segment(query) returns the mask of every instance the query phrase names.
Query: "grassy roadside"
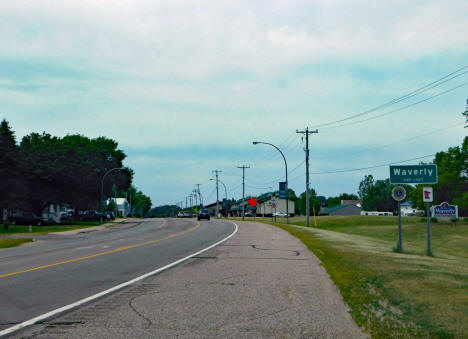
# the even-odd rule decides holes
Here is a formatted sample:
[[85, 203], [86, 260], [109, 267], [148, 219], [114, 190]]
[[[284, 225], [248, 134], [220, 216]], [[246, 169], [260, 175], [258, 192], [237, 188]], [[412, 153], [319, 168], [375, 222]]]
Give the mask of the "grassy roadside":
[[7, 238], [3, 238], [1, 239], [0, 240], [0, 249], [5, 248], [17, 247], [18, 246], [24, 243], [31, 242], [34, 240], [30, 238], [15, 239]]
[[[32, 233], [39, 234], [54, 232], [60, 232], [90, 227], [97, 226], [104, 224], [98, 221], [94, 222], [75, 222], [57, 225], [43, 226], [31, 226], [32, 230]], [[4, 226], [0, 224], [0, 235], [5, 234], [18, 234], [25, 233], [32, 234], [29, 231], [29, 226], [21, 225], [10, 225], [5, 231]]]
[[434, 257], [425, 256], [426, 240], [425, 223], [416, 218], [406, 218], [403, 222], [403, 254], [393, 252], [397, 237], [397, 223], [395, 217], [321, 217], [318, 228], [306, 228], [304, 218], [291, 220], [295, 225], [288, 225], [281, 223], [271, 223], [269, 219], [256, 220], [280, 227], [300, 239], [312, 252], [318, 256], [331, 278], [340, 289], [345, 300], [351, 309], [351, 314], [358, 325], [363, 327], [375, 338], [401, 337], [468, 338], [468, 250], [466, 246], [468, 239], [468, 223], [460, 223], [455, 226], [450, 223], [433, 224], [432, 231]]

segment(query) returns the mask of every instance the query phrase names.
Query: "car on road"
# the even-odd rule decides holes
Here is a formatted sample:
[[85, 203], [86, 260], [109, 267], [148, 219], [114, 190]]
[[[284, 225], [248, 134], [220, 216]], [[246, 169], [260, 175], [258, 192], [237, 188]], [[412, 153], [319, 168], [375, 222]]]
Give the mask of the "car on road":
[[186, 211], [187, 212], [183, 212], [184, 217], [189, 218], [191, 217], [191, 213]]
[[11, 224], [16, 225], [35, 225], [39, 226], [46, 225], [47, 223], [47, 218], [42, 217], [38, 216], [32, 212], [26, 212], [20, 211], [22, 212], [17, 212], [10, 216], [9, 219]]
[[199, 220], [203, 219], [210, 220], [210, 215], [208, 210], [204, 209], [203, 209], [199, 211], [197, 216], [197, 220]]

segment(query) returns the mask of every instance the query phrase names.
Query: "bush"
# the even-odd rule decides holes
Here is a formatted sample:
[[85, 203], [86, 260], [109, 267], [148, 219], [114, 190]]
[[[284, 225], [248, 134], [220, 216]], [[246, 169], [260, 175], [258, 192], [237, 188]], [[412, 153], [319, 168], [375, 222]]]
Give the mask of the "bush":
[[464, 222], [468, 222], [468, 217], [464, 217], [463, 220]]
[[456, 218], [452, 218], [449, 220], [453, 223], [455, 223], [459, 221], [460, 220]]
[[431, 217], [430, 221], [434, 223], [437, 223], [438, 221], [438, 219], [434, 217]]

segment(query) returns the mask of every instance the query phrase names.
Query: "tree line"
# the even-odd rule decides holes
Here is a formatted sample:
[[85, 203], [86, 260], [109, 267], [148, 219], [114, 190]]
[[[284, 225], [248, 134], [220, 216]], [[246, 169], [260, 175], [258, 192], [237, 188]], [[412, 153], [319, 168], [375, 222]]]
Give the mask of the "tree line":
[[0, 210], [25, 210], [40, 214], [44, 208], [52, 204], [65, 204], [77, 210], [101, 209], [101, 183], [104, 176], [108, 171], [116, 167], [120, 170], [111, 171], [106, 177], [103, 188], [103, 198], [117, 196], [130, 198], [138, 208], [139, 213], [146, 214], [151, 207], [151, 199], [132, 186], [133, 170], [122, 165], [127, 155], [118, 148], [118, 142], [105, 137], [100, 137], [92, 139], [82, 135], [67, 135], [63, 137], [53, 136], [45, 132], [41, 133], [32, 133], [23, 137], [21, 141], [17, 144], [15, 135], [8, 122], [3, 120], [0, 125]]

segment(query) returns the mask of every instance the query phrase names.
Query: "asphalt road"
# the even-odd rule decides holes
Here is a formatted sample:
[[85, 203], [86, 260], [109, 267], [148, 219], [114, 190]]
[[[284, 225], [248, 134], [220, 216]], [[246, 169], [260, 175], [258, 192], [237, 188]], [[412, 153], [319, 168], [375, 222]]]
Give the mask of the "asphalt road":
[[134, 221], [107, 229], [83, 234], [39, 236], [36, 242], [31, 245], [17, 248], [0, 250], [0, 331], [40, 315], [90, 296], [130, 280], [180, 259], [207, 247], [231, 234], [235, 228], [233, 223], [215, 220], [198, 222], [194, 219], [147, 219], [142, 221]]

